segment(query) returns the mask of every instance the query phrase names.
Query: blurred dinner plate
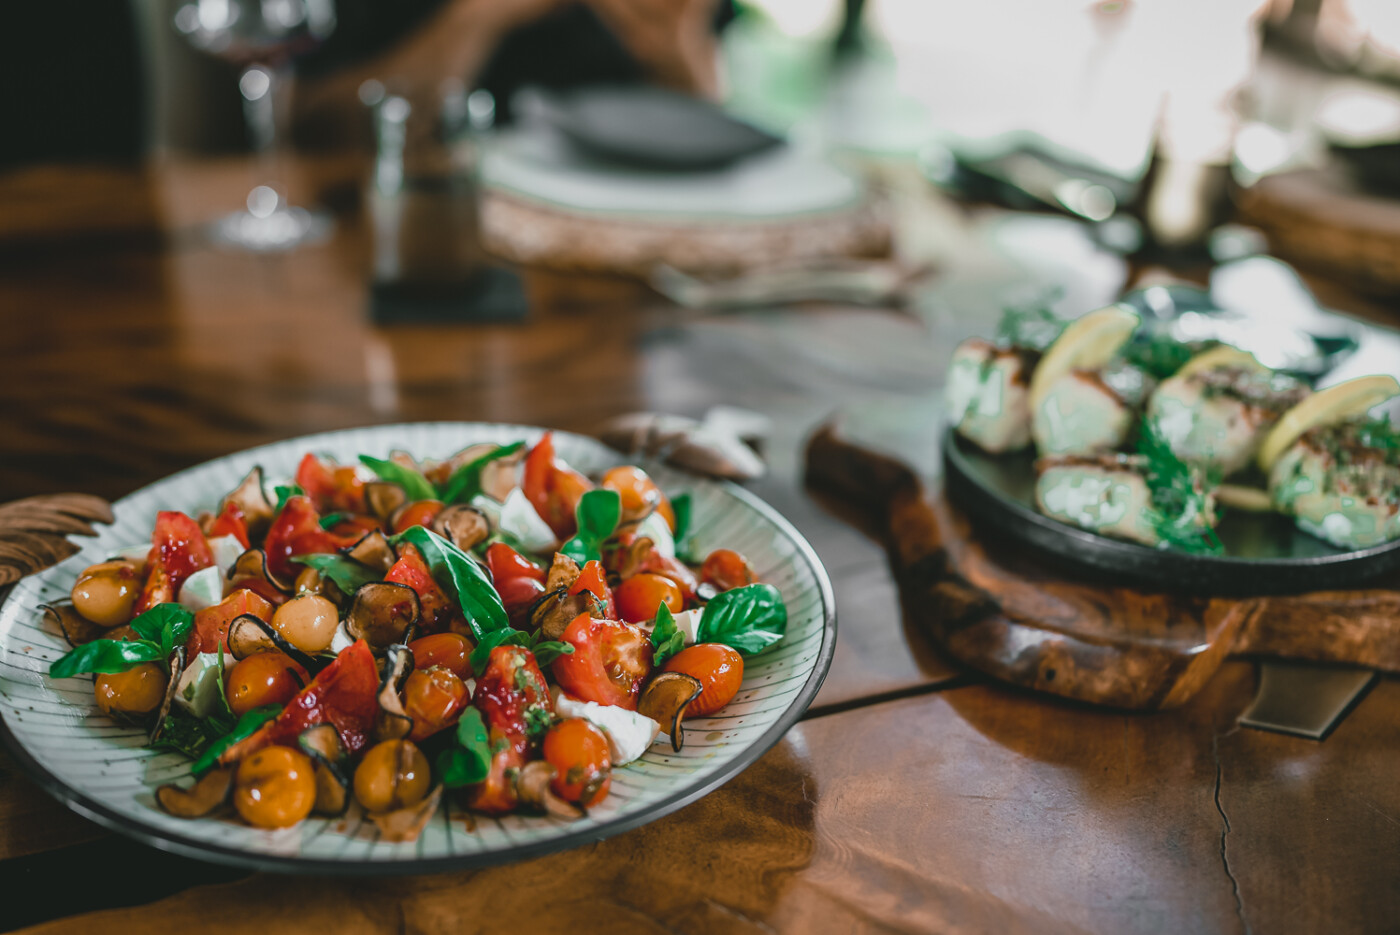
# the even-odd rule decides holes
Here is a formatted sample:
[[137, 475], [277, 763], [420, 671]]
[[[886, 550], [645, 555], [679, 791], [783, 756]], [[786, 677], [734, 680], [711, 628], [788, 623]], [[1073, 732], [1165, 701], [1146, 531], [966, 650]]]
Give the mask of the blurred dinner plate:
[[1226, 552], [1221, 556], [1199, 555], [1172, 549], [1160, 549], [1104, 536], [1059, 522], [1040, 513], [1034, 505], [1035, 457], [1028, 452], [990, 455], [949, 429], [942, 441], [946, 482], [951, 501], [967, 513], [979, 528], [1001, 538], [1031, 546], [1052, 564], [1083, 573], [1106, 583], [1205, 595], [1266, 595], [1355, 588], [1388, 583], [1400, 572], [1400, 540], [1358, 550], [1342, 550], [1299, 529], [1289, 517], [1227, 509], [1216, 530]]
[[676, 171], [694, 171], [718, 168], [782, 144], [782, 139], [734, 117], [710, 101], [654, 86], [596, 86], [555, 95], [539, 94], [530, 108], [533, 115], [555, 128], [576, 145], [595, 156], [628, 165]]
[[[271, 871], [325, 874], [418, 873], [507, 862], [593, 842], [650, 822], [704, 796], [750, 765], [781, 738], [814, 699], [831, 661], [837, 632], [830, 579], [810, 546], [775, 510], [741, 487], [647, 465], [664, 489], [690, 491], [694, 499], [694, 544], [700, 553], [725, 545], [748, 555], [762, 579], [780, 588], [790, 613], [786, 638], [769, 651], [747, 660], [742, 687], [734, 700], [716, 716], [689, 720], [685, 750], [677, 754], [662, 740], [637, 761], [614, 771], [610, 796], [580, 820], [514, 815], [497, 818], [476, 814], [474, 831], [457, 805], [445, 804], [416, 842], [386, 843], [353, 804], [345, 817], [308, 819], [296, 827], [272, 833], [223, 819], [181, 820], [158, 810], [153, 795], [156, 786], [188, 777], [190, 761], [181, 754], [146, 749], [143, 731], [121, 726], [96, 712], [89, 675], [51, 682], [48, 665], [69, 649], [61, 634], [45, 621], [39, 605], [67, 597], [78, 573], [118, 548], [149, 540], [156, 511], [175, 508], [193, 514], [210, 508], [256, 464], [272, 478], [291, 477], [301, 456], [311, 450], [353, 463], [360, 453], [383, 456], [396, 447], [424, 457], [443, 457], [475, 442], [537, 441], [539, 428], [481, 423], [423, 423], [346, 430], [288, 440], [210, 461], [138, 490], [114, 505], [115, 521], [69, 560], [18, 583], [0, 611], [0, 731], [14, 756], [40, 785], [79, 814], [150, 845], [191, 857]], [[622, 455], [587, 437], [555, 433], [559, 455], [588, 474], [622, 462]]]

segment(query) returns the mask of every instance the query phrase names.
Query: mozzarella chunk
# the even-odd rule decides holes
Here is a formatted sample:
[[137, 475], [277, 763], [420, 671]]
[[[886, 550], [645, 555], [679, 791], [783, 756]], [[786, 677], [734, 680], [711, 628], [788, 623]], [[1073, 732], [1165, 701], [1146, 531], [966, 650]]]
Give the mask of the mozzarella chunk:
[[191, 574], [181, 586], [177, 599], [178, 603], [192, 612], [196, 612], [219, 603], [223, 596], [224, 577], [221, 569], [215, 564]]
[[683, 635], [684, 645], [689, 646], [698, 642], [698, 630], [703, 613], [703, 608], [696, 608], [672, 615], [678, 631]]
[[490, 521], [493, 528], [510, 534], [520, 541], [526, 551], [537, 553], [549, 552], [557, 543], [558, 538], [536, 511], [520, 487], [511, 490], [503, 504], [481, 493], [472, 498], [471, 506], [482, 511]]
[[674, 538], [666, 520], [654, 511], [644, 519], [637, 527], [637, 536], [651, 539], [655, 551], [669, 558], [674, 558], [676, 550]]
[[355, 640], [350, 634], [347, 628], [346, 622], [342, 620], [337, 627], [330, 645], [330, 651], [337, 655], [354, 644]]
[[208, 543], [212, 552], [215, 566], [226, 575], [236, 561], [246, 550], [242, 544], [237, 538], [231, 535], [209, 538]]
[[219, 697], [222, 692], [219, 676], [219, 653], [201, 653], [188, 663], [179, 681], [173, 702], [200, 718], [205, 718], [220, 707]]
[[601, 705], [595, 702], [583, 702], [566, 694], [556, 686], [554, 690], [555, 711], [561, 716], [585, 719], [601, 730], [607, 739], [613, 766], [622, 765], [641, 757], [660, 734], [660, 724], [651, 718], [618, 706]]

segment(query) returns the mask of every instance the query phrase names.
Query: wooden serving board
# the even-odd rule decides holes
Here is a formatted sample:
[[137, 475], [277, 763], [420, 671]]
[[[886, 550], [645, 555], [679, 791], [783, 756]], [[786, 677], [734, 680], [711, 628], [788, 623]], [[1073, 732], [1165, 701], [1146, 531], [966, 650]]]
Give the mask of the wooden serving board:
[[976, 536], [967, 519], [939, 488], [931, 489], [903, 462], [844, 439], [830, 423], [817, 431], [807, 446], [807, 484], [864, 512], [886, 541], [907, 614], [954, 660], [1008, 683], [1085, 702], [1139, 711], [1177, 707], [1196, 694], [1229, 655], [1255, 655], [1354, 665], [1400, 673], [1400, 590], [1321, 592], [1283, 597], [1209, 598], [1139, 590], [1075, 576], [1051, 567], [1023, 545]]

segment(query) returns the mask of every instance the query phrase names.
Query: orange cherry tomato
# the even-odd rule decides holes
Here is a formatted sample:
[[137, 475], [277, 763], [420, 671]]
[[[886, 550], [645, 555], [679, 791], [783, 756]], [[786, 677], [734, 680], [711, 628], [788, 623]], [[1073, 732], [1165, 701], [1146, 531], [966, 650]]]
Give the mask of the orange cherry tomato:
[[229, 672], [226, 684], [226, 697], [232, 713], [237, 717], [254, 708], [271, 704], [284, 705], [300, 692], [311, 679], [304, 668], [280, 651], [258, 652], [238, 662]]
[[671, 580], [658, 574], [640, 573], [622, 582], [615, 593], [618, 612], [623, 620], [636, 623], [652, 620], [663, 602], [674, 614], [684, 610], [684, 599], [680, 588]]
[[407, 504], [398, 510], [393, 517], [391, 530], [395, 535], [415, 526], [420, 526], [428, 527], [445, 506], [443, 502], [435, 499], [428, 499], [414, 502]]
[[702, 565], [700, 574], [701, 580], [711, 584], [721, 592], [755, 583], [758, 579], [751, 565], [743, 555], [730, 549], [717, 549], [709, 554]]
[[618, 466], [606, 472], [601, 481], [602, 488], [618, 491], [621, 500], [622, 518], [624, 522], [639, 520], [656, 510], [663, 518], [673, 532], [675, 528], [674, 513], [668, 500], [652, 479], [640, 468], [633, 466]]
[[416, 669], [408, 676], [403, 689], [403, 709], [414, 721], [409, 739], [418, 742], [456, 723], [462, 711], [470, 701], [470, 694], [463, 680], [445, 667], [436, 666], [428, 669]]
[[701, 682], [704, 690], [686, 709], [686, 718], [713, 714], [730, 702], [737, 693], [742, 682], [744, 666], [742, 656], [731, 647], [715, 642], [695, 645], [682, 650], [664, 664], [663, 670], [679, 672], [693, 676]]
[[468, 638], [458, 633], [449, 632], [424, 636], [409, 643], [408, 647], [413, 654], [415, 670], [425, 670], [436, 666], [445, 668], [460, 679], [464, 680], [472, 676], [469, 658], [474, 646]]
[[589, 808], [605, 799], [610, 786], [611, 762], [607, 740], [599, 729], [587, 721], [579, 718], [570, 718], [559, 721], [546, 734], [543, 744], [543, 757], [557, 770], [552, 785], [553, 791], [563, 799]]

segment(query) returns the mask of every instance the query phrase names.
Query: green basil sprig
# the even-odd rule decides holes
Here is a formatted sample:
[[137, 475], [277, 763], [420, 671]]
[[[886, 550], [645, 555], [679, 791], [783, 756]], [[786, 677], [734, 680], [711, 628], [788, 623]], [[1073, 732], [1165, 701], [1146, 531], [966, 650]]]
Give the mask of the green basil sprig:
[[581, 565], [588, 561], [601, 560], [601, 545], [614, 533], [621, 518], [620, 496], [617, 491], [601, 488], [588, 491], [581, 498], [576, 508], [578, 532], [560, 547], [559, 551]]
[[688, 538], [691, 532], [693, 501], [690, 493], [681, 493], [670, 500], [675, 522], [673, 534], [676, 556], [685, 559], [690, 553], [690, 545]]
[[677, 627], [672, 613], [667, 605], [663, 602], [658, 607], [651, 638], [655, 666], [660, 666], [668, 659], [681, 651], [684, 647], [684, 636]]
[[402, 486], [410, 502], [436, 498], [436, 491], [430, 481], [419, 470], [392, 461], [379, 459], [366, 455], [360, 455], [359, 460], [374, 471], [381, 480]]
[[787, 612], [781, 593], [770, 584], [756, 583], [720, 593], [706, 604], [697, 632], [697, 643], [714, 642], [726, 644], [745, 654], [754, 654], [783, 639], [787, 623]]
[[480, 711], [475, 708], [468, 708], [459, 719], [454, 735], [455, 744], [443, 750], [437, 758], [435, 773], [445, 788], [458, 788], [481, 782], [489, 775], [492, 756], [488, 733]]
[[265, 724], [279, 715], [283, 709], [281, 705], [271, 704], [254, 708], [244, 713], [230, 732], [208, 746], [192, 766], [192, 773], [197, 776], [209, 770], [216, 764], [218, 759], [228, 748], [250, 736]]
[[342, 512], [333, 512], [319, 518], [319, 526], [324, 530], [329, 530], [344, 521], [353, 517], [353, 514]]
[[484, 468], [492, 462], [513, 455], [523, 449], [525, 442], [519, 441], [512, 444], [499, 447], [456, 469], [446, 482], [439, 489], [439, 498], [447, 505], [469, 502], [474, 496], [482, 491], [481, 478]]
[[456, 599], [472, 632], [473, 638], [479, 642], [489, 633], [509, 627], [508, 617], [500, 598], [486, 573], [478, 563], [455, 545], [421, 526], [415, 526], [391, 538], [394, 545], [407, 541], [419, 549], [435, 581], [452, 597]]
[[274, 510], [274, 515], [280, 514], [289, 499], [293, 496], [298, 496], [305, 495], [304, 491], [299, 485], [293, 484], [286, 485], [278, 485], [274, 487], [274, 491], [276, 498], [276, 504]]
[[233, 722], [225, 722], [217, 716], [201, 719], [186, 711], [173, 707], [166, 717], [156, 741], [152, 744], [153, 748], [173, 750], [182, 753], [192, 759], [198, 759], [215, 743], [229, 733], [233, 726]]
[[193, 625], [194, 616], [187, 608], [175, 603], [161, 603], [131, 621], [131, 627], [140, 639], [124, 641], [97, 639], [76, 647], [51, 665], [49, 675], [53, 678], [65, 678], [84, 673], [121, 673], [146, 662], [164, 662], [178, 645], [184, 641]]
[[488, 664], [491, 651], [499, 646], [516, 645], [530, 650], [541, 668], [545, 668], [562, 655], [573, 654], [574, 648], [572, 644], [561, 641], [540, 640], [538, 635], [534, 635], [522, 630], [508, 627], [485, 634], [469, 656], [469, 663], [474, 673], [481, 675]]
[[382, 573], [340, 553], [315, 553], [292, 557], [290, 561], [313, 568], [329, 579], [346, 595], [351, 595], [365, 584], [383, 580]]

